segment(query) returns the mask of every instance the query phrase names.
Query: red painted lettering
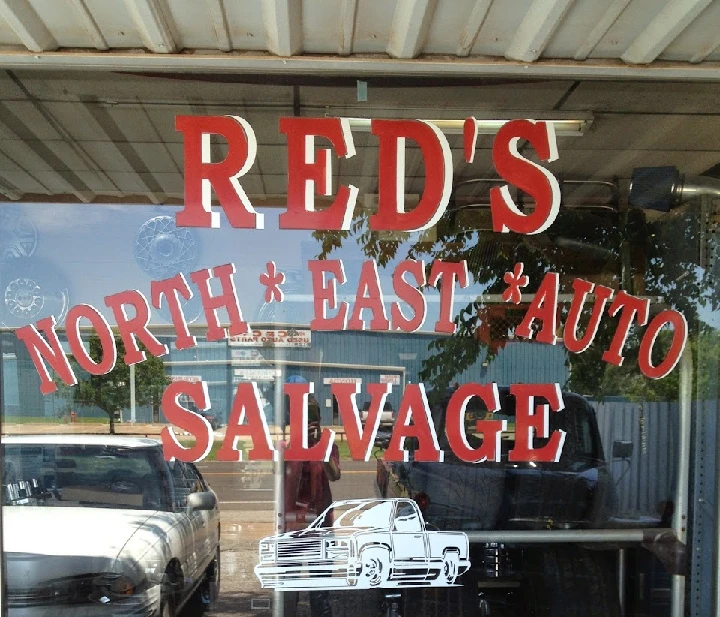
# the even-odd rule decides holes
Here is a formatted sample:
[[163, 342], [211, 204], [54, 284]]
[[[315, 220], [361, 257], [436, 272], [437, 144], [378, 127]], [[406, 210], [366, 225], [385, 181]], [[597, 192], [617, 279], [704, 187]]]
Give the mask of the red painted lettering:
[[190, 433], [195, 437], [196, 441], [192, 447], [184, 447], [178, 440], [174, 433], [172, 426], [167, 426], [162, 429], [161, 434], [164, 455], [166, 460], [177, 459], [184, 462], [197, 462], [207, 457], [213, 445], [213, 433], [209, 421], [202, 416], [187, 409], [180, 404], [179, 399], [182, 395], [190, 398], [200, 410], [205, 411], [211, 408], [206, 382], [177, 381], [170, 384], [166, 389], [163, 395], [161, 404], [163, 413], [168, 421], [182, 430]]
[[[686, 344], [688, 333], [687, 323], [683, 315], [673, 310], [664, 310], [655, 316], [644, 333], [639, 349], [638, 362], [641, 372], [648, 377], [654, 379], [659, 379], [664, 377], [672, 371], [678, 362], [684, 350]], [[656, 366], [652, 366], [652, 350], [661, 328], [669, 324], [672, 328], [672, 340], [671, 345], [664, 359]]]
[[447, 407], [445, 425], [449, 445], [457, 457], [464, 462], [475, 463], [487, 461], [499, 461], [501, 454], [501, 441], [502, 431], [506, 429], [506, 420], [477, 420], [475, 430], [483, 435], [482, 445], [473, 449], [468, 442], [465, 430], [465, 414], [466, 408], [471, 399], [476, 396], [483, 401], [489, 412], [495, 412], [500, 409], [500, 405], [497, 384], [476, 384], [472, 383], [462, 385], [453, 393]]
[[[219, 213], [211, 210], [211, 189], [213, 189], [231, 225], [236, 228], [263, 228], [263, 215], [256, 213], [238, 179], [247, 173], [254, 163], [257, 150], [256, 138], [252, 127], [243, 119], [237, 116], [177, 116], [175, 130], [183, 132], [184, 144], [185, 207], [176, 216], [176, 225], [188, 227], [219, 227]], [[212, 163], [210, 137], [213, 133], [223, 136], [228, 144], [228, 153], [224, 161]]]
[[554, 221], [559, 211], [561, 193], [557, 179], [546, 169], [520, 155], [518, 145], [520, 141], [526, 140], [532, 145], [541, 161], [552, 161], [558, 158], [554, 127], [551, 122], [538, 122], [531, 120], [512, 120], [503, 125], [498, 132], [493, 144], [493, 160], [496, 170], [500, 176], [534, 198], [535, 202], [534, 211], [530, 214], [523, 213], [514, 202], [507, 185], [500, 187], [493, 187], [490, 191], [491, 209], [494, 231], [506, 233], [510, 231], [523, 234], [536, 234], [546, 230]]
[[[69, 310], [65, 321], [67, 338], [74, 358], [82, 368], [92, 375], [103, 375], [109, 373], [115, 366], [117, 359], [117, 350], [114, 336], [111, 328], [107, 321], [97, 309], [90, 305], [80, 303]], [[92, 359], [85, 347], [81, 337], [79, 323], [83, 318], [88, 320], [94, 328], [100, 343], [103, 357], [97, 362]]]
[[[140, 350], [137, 341], [141, 341], [152, 355], [158, 357], [169, 353], [166, 345], [160, 343], [156, 337], [149, 331], [148, 326], [150, 319], [150, 310], [148, 302], [144, 295], [136, 290], [127, 290], [104, 298], [105, 303], [113, 312], [119, 332], [124, 344], [126, 352], [124, 362], [128, 365], [136, 364], [145, 360], [145, 352]], [[132, 306], [135, 316], [129, 317], [126, 311], [126, 306]]]
[[244, 382], [238, 384], [232, 407], [228, 419], [226, 434], [221, 447], [217, 453], [217, 461], [242, 461], [242, 452], [234, 448], [239, 437], [250, 436], [252, 443], [252, 447], [248, 453], [249, 460], [272, 460], [275, 452], [271, 443], [266, 417], [260, 408], [260, 396], [256, 382]]
[[[229, 335], [234, 336], [248, 333], [248, 324], [243, 320], [238, 301], [234, 280], [235, 267], [233, 263], [191, 273], [191, 280], [198, 286], [208, 326], [206, 338], [209, 341], [215, 341], [222, 340], [228, 337], [228, 330], [220, 326], [217, 314], [217, 309], [226, 308], [230, 323]], [[214, 277], [220, 281], [222, 294], [217, 296], [213, 296], [210, 289], [210, 277]]]
[[293, 118], [280, 118], [280, 132], [287, 135], [288, 147], [288, 166], [287, 211], [279, 216], [279, 225], [281, 229], [304, 229], [345, 230], [349, 229], [359, 189], [351, 185], [340, 187], [336, 198], [330, 206], [320, 211], [315, 209], [314, 195], [318, 193], [327, 196], [332, 194], [332, 181], [331, 152], [328, 148], [316, 152], [314, 140], [316, 136], [328, 139], [339, 156], [350, 158], [356, 154], [348, 119], [334, 118]]
[[[508, 460], [512, 462], [557, 462], [561, 455], [566, 433], [560, 429], [549, 433], [549, 411], [557, 412], [563, 409], [564, 405], [558, 384], [516, 384], [510, 386], [510, 392], [516, 399], [515, 445], [509, 453]], [[541, 439], [549, 438], [548, 443], [540, 448], [532, 448], [533, 431]], [[543, 397], [549, 404], [538, 405], [533, 413], [534, 397]]]
[[[427, 229], [436, 224], [446, 210], [451, 193], [453, 168], [450, 147], [444, 134], [431, 122], [419, 120], [371, 120], [371, 132], [379, 138], [378, 212], [371, 216], [369, 222], [371, 230], [393, 230], [416, 231]], [[423, 193], [417, 206], [410, 212], [405, 212], [405, 143], [409, 139], [418, 143], [425, 167], [425, 179]]]
[[423, 384], [409, 384], [403, 395], [390, 442], [384, 456], [385, 461], [407, 461], [410, 453], [405, 448], [405, 438], [413, 438], [416, 442], [417, 447], [414, 451], [414, 461], [438, 462], [444, 459], [443, 453], [439, 448], [437, 437], [432, 420]]
[[[308, 267], [312, 276], [314, 315], [310, 325], [312, 330], [345, 330], [348, 308], [348, 302], [337, 302], [337, 285], [343, 285], [346, 281], [342, 260], [309, 260]], [[327, 308], [333, 310], [337, 309], [337, 314], [330, 319], [327, 315]], [[325, 276], [326, 272], [332, 276], [326, 281]]]
[[[77, 385], [77, 379], [62, 348], [55, 329], [56, 324], [54, 316], [50, 316], [37, 322], [37, 326], [29, 325], [16, 329], [15, 333], [18, 339], [24, 343], [26, 347], [40, 378], [40, 390], [42, 394], [48, 394], [57, 390], [57, 386], [50, 376], [47, 364], [55, 371], [66, 385]], [[38, 329], [44, 333], [45, 337], [41, 336]]]

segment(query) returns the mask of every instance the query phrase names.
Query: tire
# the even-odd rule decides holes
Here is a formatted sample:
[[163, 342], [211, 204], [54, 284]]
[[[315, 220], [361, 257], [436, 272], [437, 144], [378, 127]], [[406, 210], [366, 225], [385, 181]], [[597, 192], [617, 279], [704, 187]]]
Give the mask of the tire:
[[380, 548], [370, 548], [362, 552], [361, 557], [361, 562], [362, 568], [360, 576], [360, 586], [374, 588], [378, 587], [388, 580], [389, 576], [389, 555], [387, 550]]
[[178, 611], [178, 604], [181, 594], [183, 575], [179, 564], [172, 562], [166, 567], [161, 589], [161, 597], [159, 613], [160, 617], [175, 617]]
[[216, 551], [216, 555], [213, 561], [209, 565], [204, 574], [202, 581], [194, 591], [183, 608], [182, 613], [188, 615], [188, 617], [196, 617], [202, 615], [207, 611], [212, 609], [215, 605], [219, 593], [220, 583], [220, 548], [218, 547]]
[[210, 596], [210, 608], [214, 607], [220, 592], [221, 572], [221, 553], [219, 545], [216, 551], [216, 557], [209, 567], [206, 574], [208, 585], [208, 589]]
[[522, 595], [526, 600], [525, 614], [535, 617], [621, 617], [619, 596], [612, 562], [605, 553], [572, 547], [548, 547], [536, 551], [526, 552], [523, 559], [526, 588]]
[[453, 585], [457, 579], [459, 567], [459, 556], [456, 552], [450, 551], [444, 555], [442, 564], [441, 577], [444, 583], [448, 585]]

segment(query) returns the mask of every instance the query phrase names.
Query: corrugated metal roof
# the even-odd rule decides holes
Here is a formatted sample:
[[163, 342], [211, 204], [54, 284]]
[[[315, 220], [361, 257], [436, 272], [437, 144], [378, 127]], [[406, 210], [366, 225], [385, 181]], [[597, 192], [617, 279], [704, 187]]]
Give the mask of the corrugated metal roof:
[[687, 73], [697, 79], [710, 72], [717, 77], [720, 54], [720, 0], [387, 0], [79, 0], [0, 0], [0, 65], [58, 65], [88, 62], [84, 52], [97, 52], [94, 65], [194, 67], [206, 66], [231, 71], [255, 66], [282, 70], [284, 64], [268, 63], [273, 57], [290, 58], [284, 69], [344, 71], [398, 71], [401, 64], [381, 61], [418, 59], [408, 66], [432, 72], [432, 65], [422, 65], [431, 58], [436, 69], [498, 73], [542, 66], [548, 61], [564, 61], [549, 68], [569, 75], [622, 74], [622, 67], [657, 63], [658, 74], [683, 76], [681, 68], [696, 65], [707, 70]]

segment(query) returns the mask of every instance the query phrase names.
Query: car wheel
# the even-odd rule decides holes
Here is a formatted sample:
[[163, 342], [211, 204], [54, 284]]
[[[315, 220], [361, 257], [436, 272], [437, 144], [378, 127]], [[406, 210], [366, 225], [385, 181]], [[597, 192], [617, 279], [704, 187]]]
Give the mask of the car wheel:
[[216, 550], [216, 557], [209, 567], [206, 575], [208, 584], [210, 606], [214, 605], [219, 595], [221, 574], [221, 553], [219, 545]]
[[[218, 547], [216, 551], [216, 556], [208, 566], [199, 585], [188, 600], [186, 605], [189, 609], [189, 614], [194, 616], [204, 614], [205, 611], [213, 608], [217, 599], [219, 593], [220, 579], [220, 548]], [[182, 611], [185, 612], [185, 606]]]
[[442, 571], [442, 577], [446, 584], [453, 585], [458, 576], [459, 562], [459, 555], [455, 552], [448, 552], [443, 556]]
[[159, 613], [161, 617], [175, 617], [177, 611], [180, 589], [182, 584], [183, 576], [179, 564], [170, 562], [165, 572], [161, 588], [161, 597]]
[[388, 552], [383, 549], [369, 549], [363, 552], [361, 561], [362, 567], [361, 575], [364, 582], [370, 587], [377, 587], [389, 579], [389, 559]]

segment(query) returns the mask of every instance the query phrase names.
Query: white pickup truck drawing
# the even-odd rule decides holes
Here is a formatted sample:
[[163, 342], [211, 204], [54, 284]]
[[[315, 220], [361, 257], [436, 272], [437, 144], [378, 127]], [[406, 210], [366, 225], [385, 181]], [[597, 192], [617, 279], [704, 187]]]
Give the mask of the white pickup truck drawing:
[[430, 586], [451, 586], [470, 567], [468, 538], [463, 532], [427, 530], [417, 503], [408, 499], [366, 499], [335, 502], [306, 529], [267, 537], [261, 540], [259, 547], [259, 563], [255, 568], [255, 573], [264, 588], [360, 589], [373, 587]]

